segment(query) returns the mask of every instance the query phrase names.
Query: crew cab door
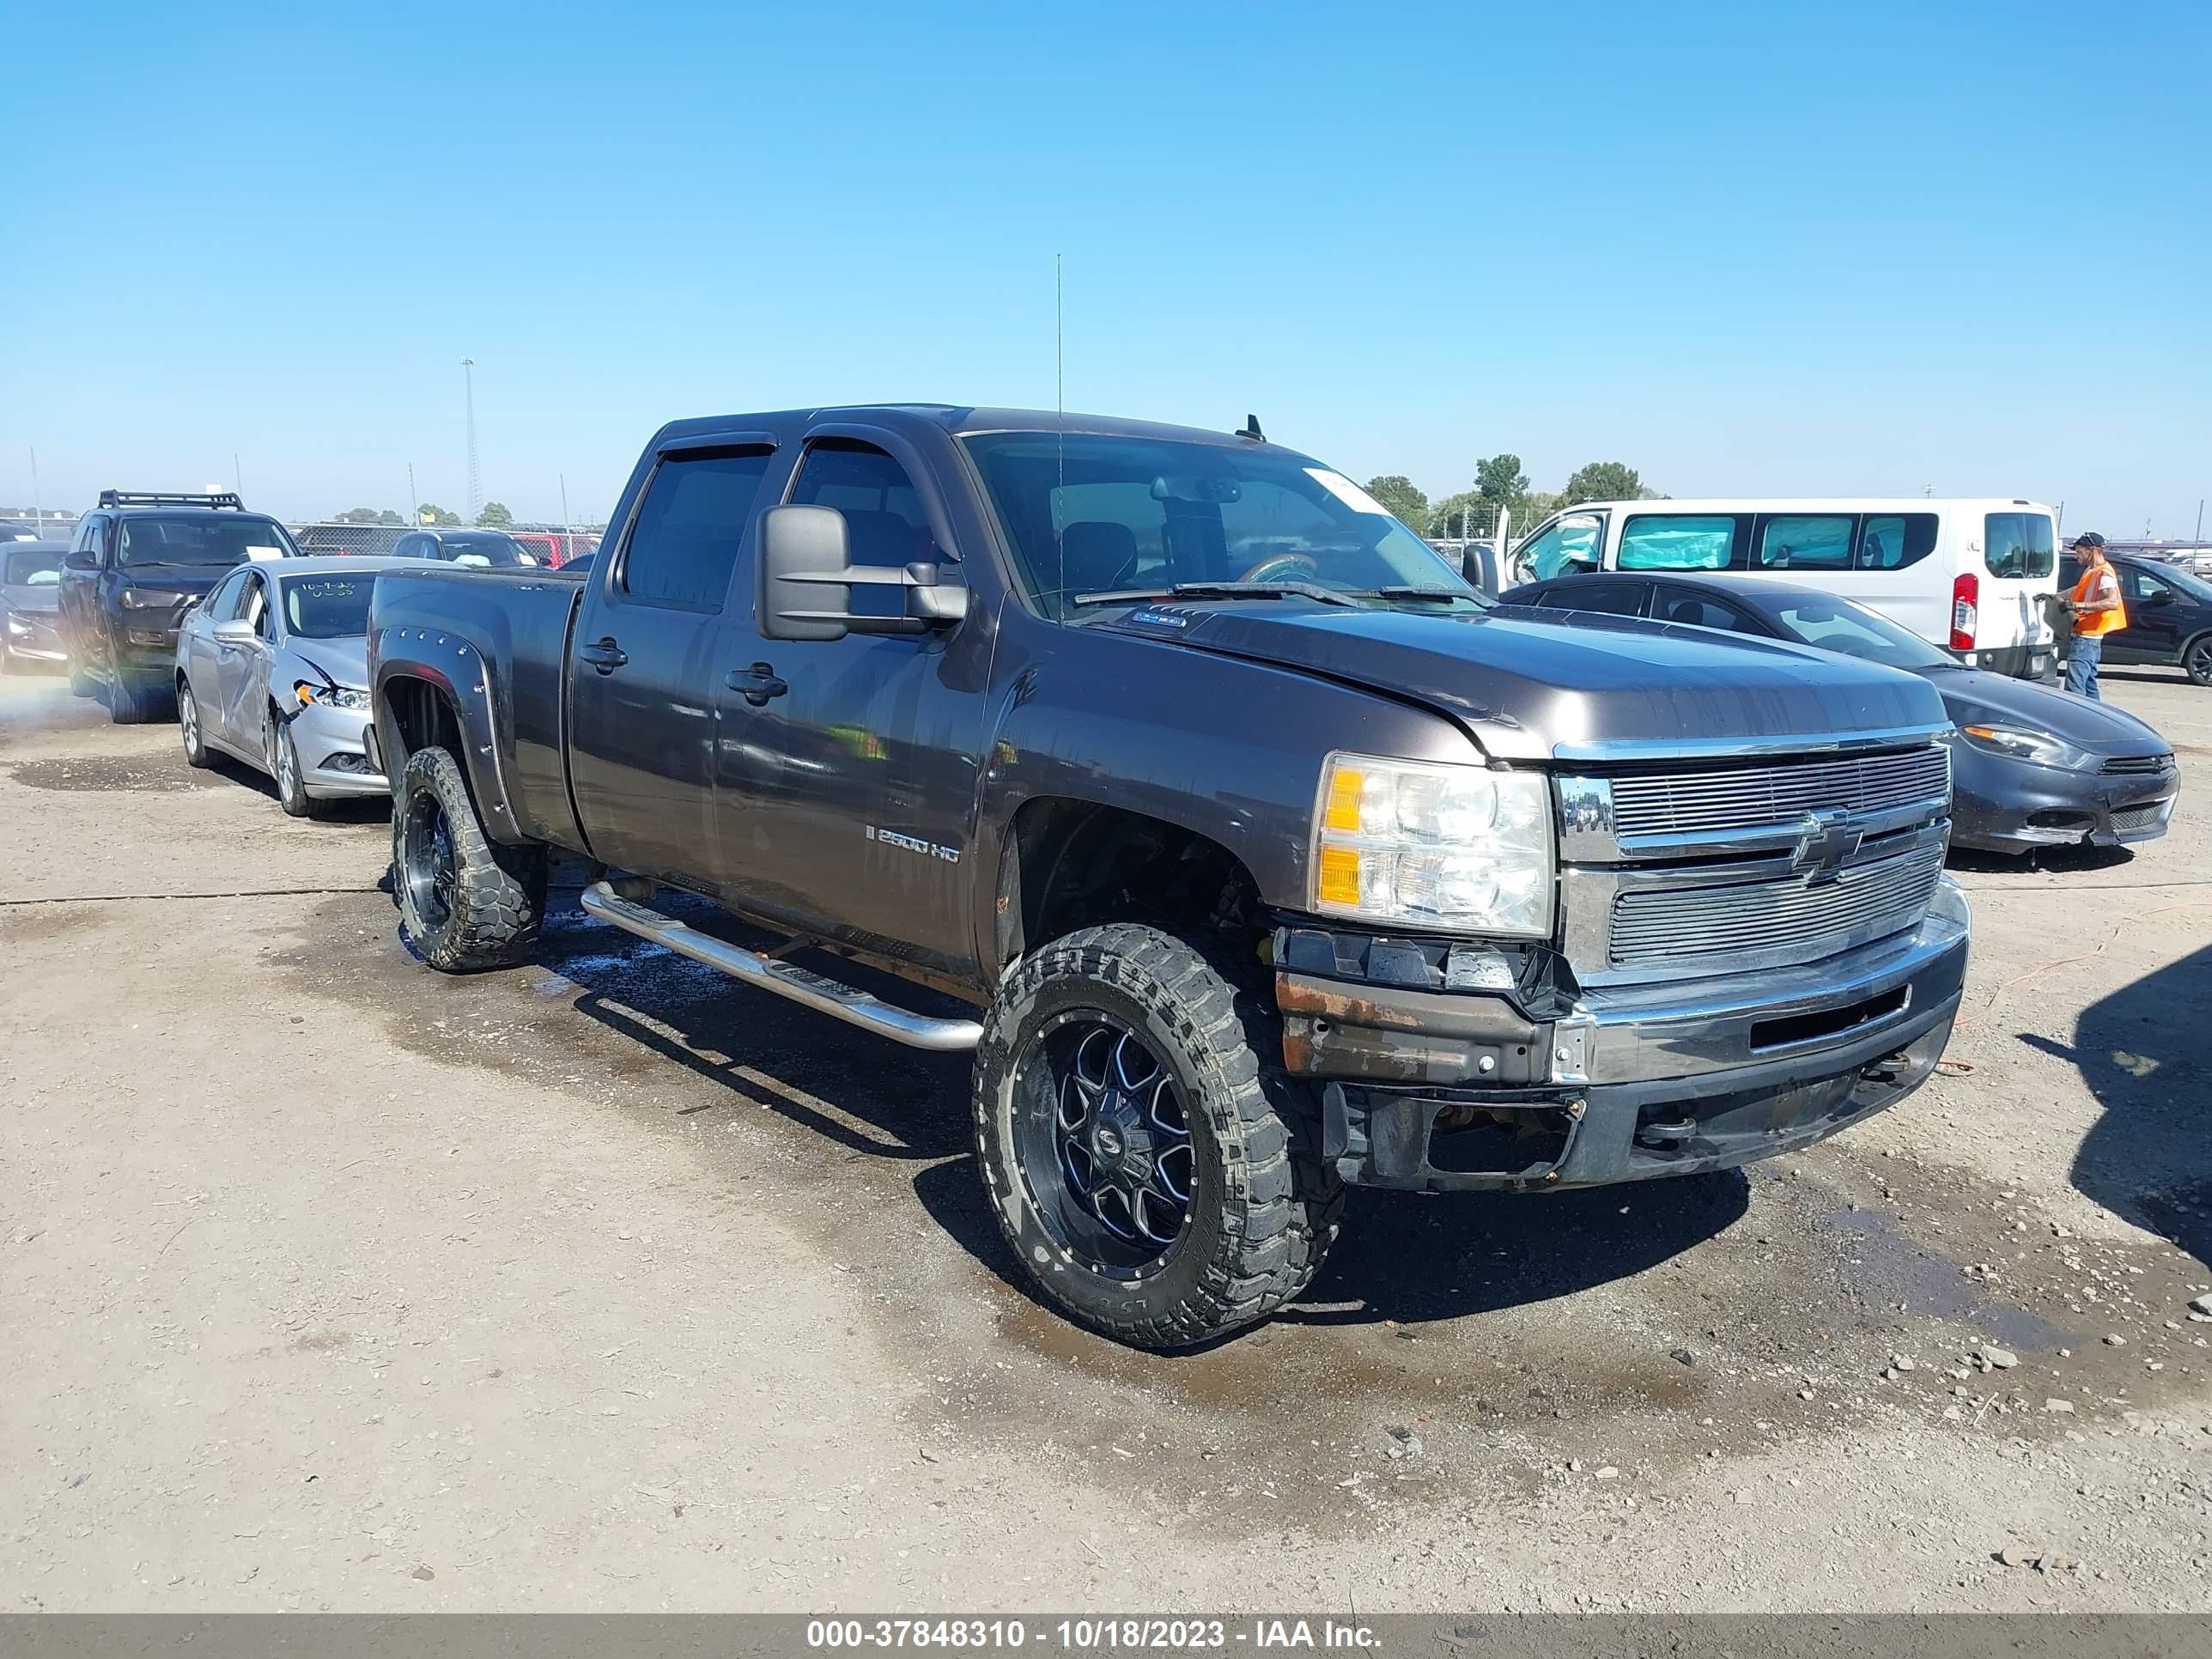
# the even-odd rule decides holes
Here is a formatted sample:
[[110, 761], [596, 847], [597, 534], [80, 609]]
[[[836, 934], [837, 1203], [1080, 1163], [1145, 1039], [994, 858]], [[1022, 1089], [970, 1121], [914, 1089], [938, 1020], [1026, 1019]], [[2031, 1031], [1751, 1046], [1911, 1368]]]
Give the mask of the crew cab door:
[[255, 632], [251, 641], [216, 642], [216, 655], [222, 725], [231, 742], [258, 752], [261, 741], [267, 696], [267, 678], [273, 644], [272, 596], [268, 579], [260, 570], [248, 570], [240, 592], [234, 617], [252, 624]]
[[694, 889], [717, 888], [721, 876], [715, 809], [720, 687], [737, 650], [724, 647], [726, 631], [750, 634], [746, 556], [756, 499], [775, 454], [772, 441], [740, 437], [709, 447], [672, 449], [659, 453], [613, 557], [594, 566], [570, 644], [568, 675], [569, 779], [580, 826], [594, 855], [611, 865]]
[[[830, 641], [769, 641], [752, 629], [743, 650], [733, 630], [721, 693], [725, 730], [720, 830], [725, 860], [751, 907], [793, 928], [957, 975], [971, 967], [976, 949], [968, 895], [975, 879], [971, 844], [989, 661], [990, 623], [978, 607], [951, 629], [918, 635], [851, 635]], [[810, 437], [783, 500], [840, 509], [846, 520], [851, 563], [889, 567], [935, 562], [948, 581], [962, 577], [945, 501], [923, 457], [896, 435], [843, 428]], [[902, 614], [904, 596], [896, 589], [853, 587], [853, 611]]]

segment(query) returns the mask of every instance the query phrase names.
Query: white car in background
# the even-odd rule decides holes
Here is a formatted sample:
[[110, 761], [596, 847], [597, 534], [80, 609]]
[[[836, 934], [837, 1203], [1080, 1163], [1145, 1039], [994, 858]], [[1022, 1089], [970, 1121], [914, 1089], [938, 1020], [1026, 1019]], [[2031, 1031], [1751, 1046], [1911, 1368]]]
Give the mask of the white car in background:
[[1578, 570], [1735, 574], [1782, 581], [1848, 599], [1888, 617], [1973, 667], [2020, 678], [2041, 678], [2055, 665], [2057, 642], [2048, 603], [2057, 589], [2056, 516], [2048, 506], [2022, 499], [1901, 498], [1728, 499], [1589, 501], [1564, 510], [1535, 526], [1512, 550], [1515, 581], [1546, 580]]
[[216, 750], [270, 775], [286, 813], [306, 817], [331, 799], [387, 794], [387, 781], [368, 758], [367, 731], [371, 720], [366, 666], [366, 623], [376, 573], [401, 566], [398, 560], [334, 556], [251, 562], [236, 568], [183, 618], [174, 665], [181, 739], [189, 764], [203, 768]]

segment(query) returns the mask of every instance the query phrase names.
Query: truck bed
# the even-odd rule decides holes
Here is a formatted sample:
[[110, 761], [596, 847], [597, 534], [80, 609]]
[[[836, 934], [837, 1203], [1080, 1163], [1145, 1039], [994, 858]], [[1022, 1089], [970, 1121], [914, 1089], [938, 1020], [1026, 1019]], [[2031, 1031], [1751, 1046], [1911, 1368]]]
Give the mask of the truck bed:
[[410, 654], [447, 665], [449, 674], [466, 672], [473, 683], [489, 668], [492, 755], [518, 830], [528, 837], [578, 851], [583, 848], [568, 787], [564, 756], [564, 678], [568, 644], [585, 588], [582, 580], [556, 572], [427, 565], [421, 569], [381, 573], [375, 582], [369, 618], [370, 674], [374, 684], [380, 658]]

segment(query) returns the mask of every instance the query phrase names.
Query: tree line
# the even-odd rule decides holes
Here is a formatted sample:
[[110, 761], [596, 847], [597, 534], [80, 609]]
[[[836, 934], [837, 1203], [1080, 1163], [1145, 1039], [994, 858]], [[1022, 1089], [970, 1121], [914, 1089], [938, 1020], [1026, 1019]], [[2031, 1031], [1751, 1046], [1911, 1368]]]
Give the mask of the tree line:
[[[334, 523], [399, 526], [411, 522], [396, 510], [362, 507], [338, 512], [331, 521]], [[418, 507], [416, 522], [440, 527], [461, 526], [465, 521], [461, 515], [434, 504], [424, 503]], [[474, 522], [480, 527], [503, 527], [514, 522], [510, 510], [499, 501], [486, 502]]]
[[1490, 533], [1500, 509], [1510, 509], [1514, 525], [1526, 529], [1558, 509], [1583, 501], [1659, 498], [1659, 492], [1645, 487], [1638, 471], [1619, 461], [1592, 462], [1574, 471], [1559, 492], [1534, 490], [1518, 455], [1501, 453], [1477, 462], [1473, 487], [1432, 501], [1404, 475], [1383, 475], [1368, 481], [1366, 490], [1402, 521], [1426, 536], [1441, 539]]

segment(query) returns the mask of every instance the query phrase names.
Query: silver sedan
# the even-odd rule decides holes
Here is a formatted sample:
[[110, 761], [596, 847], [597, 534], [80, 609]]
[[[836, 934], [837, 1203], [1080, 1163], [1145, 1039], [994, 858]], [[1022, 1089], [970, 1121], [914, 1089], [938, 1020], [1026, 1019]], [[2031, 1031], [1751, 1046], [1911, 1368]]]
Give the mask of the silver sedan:
[[304, 557], [258, 561], [239, 567], [186, 616], [179, 629], [176, 661], [176, 690], [182, 738], [188, 763], [198, 768], [217, 750], [272, 776], [283, 809], [292, 817], [311, 816], [324, 800], [387, 793], [387, 781], [368, 758], [367, 620], [374, 577], [379, 570], [406, 567], [398, 560], [351, 557]]

